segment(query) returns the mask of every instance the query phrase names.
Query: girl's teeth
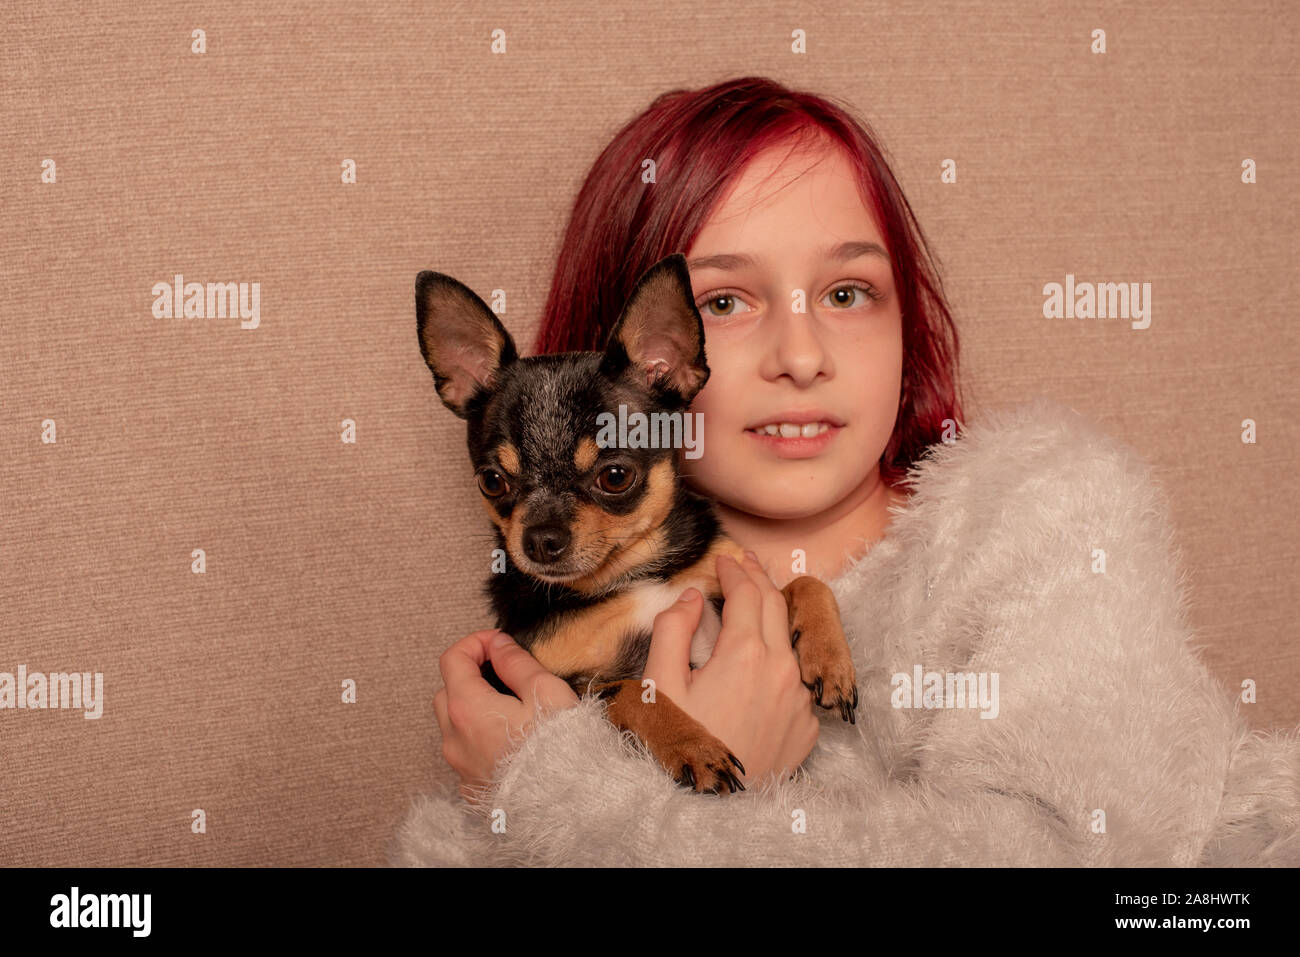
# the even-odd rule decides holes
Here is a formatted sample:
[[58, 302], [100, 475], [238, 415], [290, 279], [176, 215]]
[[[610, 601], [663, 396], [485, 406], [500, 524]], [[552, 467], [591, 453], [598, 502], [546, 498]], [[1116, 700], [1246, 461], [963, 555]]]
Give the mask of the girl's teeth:
[[824, 432], [829, 428], [829, 424], [824, 422], [808, 423], [801, 426], [791, 423], [769, 424], [756, 431], [773, 436], [779, 435], [786, 438], [803, 437], [813, 437]]

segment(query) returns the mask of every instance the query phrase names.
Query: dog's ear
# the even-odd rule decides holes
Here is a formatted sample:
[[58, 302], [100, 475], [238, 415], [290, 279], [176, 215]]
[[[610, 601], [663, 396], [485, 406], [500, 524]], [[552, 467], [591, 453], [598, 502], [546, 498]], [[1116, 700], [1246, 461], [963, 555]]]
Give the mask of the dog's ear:
[[676, 252], [653, 265], [640, 278], [609, 337], [600, 371], [611, 379], [628, 375], [639, 386], [660, 393], [670, 390], [680, 396], [682, 405], [686, 407], [705, 384], [710, 374], [705, 355], [703, 323], [693, 299], [689, 273], [684, 255]]
[[488, 306], [469, 288], [452, 277], [433, 271], [423, 271], [417, 276], [415, 290], [418, 339], [422, 355], [433, 375], [438, 393], [445, 405], [460, 418], [467, 418], [467, 406], [478, 391], [494, 389], [500, 370], [519, 358], [513, 339]]

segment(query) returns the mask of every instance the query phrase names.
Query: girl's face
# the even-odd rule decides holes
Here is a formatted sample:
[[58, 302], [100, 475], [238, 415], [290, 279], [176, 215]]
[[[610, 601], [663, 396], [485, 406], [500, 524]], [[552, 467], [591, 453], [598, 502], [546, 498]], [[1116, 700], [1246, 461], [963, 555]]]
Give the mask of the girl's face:
[[[839, 149], [788, 156], [780, 148], [761, 153], [743, 172], [686, 252], [695, 300], [704, 323], [710, 378], [690, 407], [703, 415], [703, 455], [692, 460], [679, 455], [683, 477], [696, 489], [734, 509], [765, 518], [790, 519], [815, 516], [850, 498], [865, 498], [879, 485], [879, 461], [894, 428], [899, 406], [903, 355], [900, 307], [884, 242], [871, 214], [860, 199], [851, 167]], [[786, 422], [808, 412], [837, 425], [816, 440], [759, 437], [763, 424]]]

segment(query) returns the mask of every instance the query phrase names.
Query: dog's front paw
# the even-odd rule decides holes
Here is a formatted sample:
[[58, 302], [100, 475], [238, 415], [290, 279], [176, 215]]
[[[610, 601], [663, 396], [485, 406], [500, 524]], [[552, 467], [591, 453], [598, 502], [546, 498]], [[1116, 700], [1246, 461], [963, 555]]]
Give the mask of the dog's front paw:
[[723, 794], [746, 790], [736, 773], [745, 774], [744, 767], [722, 742], [680, 708], [662, 691], [651, 701], [643, 701], [638, 681], [621, 680], [592, 689], [607, 705], [607, 715], [614, 725], [635, 735], [678, 783], [696, 791]]
[[787, 600], [790, 616], [791, 639], [799, 664], [801, 680], [813, 693], [818, 706], [826, 709], [838, 708], [842, 719], [856, 725], [855, 713], [858, 705], [856, 675], [849, 646], [844, 634], [836, 601], [830, 587], [812, 576], [801, 576], [788, 584], [782, 591]]
[[655, 755], [680, 785], [702, 792], [722, 794], [746, 790], [736, 773], [745, 774], [743, 765], [719, 740], [706, 732], [657, 746]]
[[792, 635], [802, 681], [813, 693], [817, 705], [825, 709], [837, 708], [843, 720], [856, 724], [856, 711], [859, 702], [855, 670], [847, 643], [841, 635], [828, 637], [822, 633], [817, 633], [814, 640], [808, 640], [809, 636], [797, 627]]

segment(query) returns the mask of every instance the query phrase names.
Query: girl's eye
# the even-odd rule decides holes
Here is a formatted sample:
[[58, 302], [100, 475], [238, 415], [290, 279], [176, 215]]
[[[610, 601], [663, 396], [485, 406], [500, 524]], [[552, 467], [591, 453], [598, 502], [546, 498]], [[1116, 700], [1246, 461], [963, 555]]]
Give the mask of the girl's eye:
[[[833, 308], [846, 309], [866, 305], [867, 300], [878, 302], [886, 297], [871, 285], [858, 282], [849, 282], [835, 288], [828, 295], [826, 300]], [[729, 290], [720, 290], [701, 300], [697, 305], [701, 312], [702, 316], [727, 317], [750, 311], [750, 307]]]
[[489, 498], [498, 498], [508, 490], [508, 485], [500, 473], [492, 469], [486, 469], [478, 473], [478, 484], [482, 493]]
[[749, 310], [747, 305], [728, 290], [722, 290], [711, 295], [696, 305], [702, 313], [716, 317], [732, 316]]
[[597, 486], [606, 493], [615, 494], [627, 491], [632, 486], [636, 474], [630, 469], [620, 466], [609, 466], [602, 470], [596, 480]]
[[885, 297], [869, 285], [854, 282], [837, 287], [828, 295], [831, 305], [837, 308], [851, 308], [858, 305], [864, 305], [863, 297], [875, 301], [879, 301]]

